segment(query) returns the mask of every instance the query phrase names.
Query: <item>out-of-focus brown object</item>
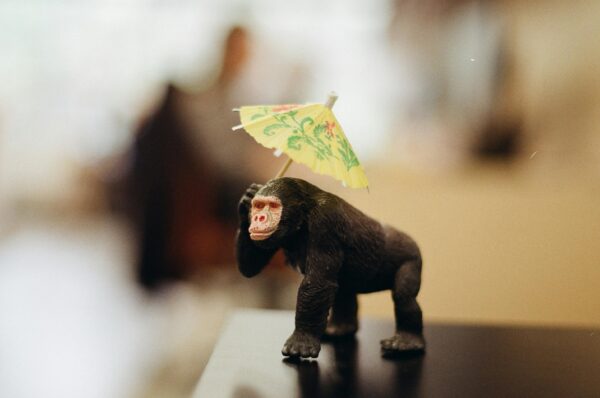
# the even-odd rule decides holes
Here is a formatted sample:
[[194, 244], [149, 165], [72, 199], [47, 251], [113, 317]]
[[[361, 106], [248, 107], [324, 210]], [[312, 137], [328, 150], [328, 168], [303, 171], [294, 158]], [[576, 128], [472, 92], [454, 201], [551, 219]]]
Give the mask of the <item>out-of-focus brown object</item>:
[[192, 150], [176, 112], [178, 90], [170, 85], [161, 105], [156, 112], [141, 128], [135, 143], [131, 178], [133, 198], [132, 209], [139, 236], [138, 279], [145, 286], [152, 287], [169, 278], [182, 278], [196, 271], [195, 264], [219, 264], [233, 261], [232, 239], [235, 229], [235, 220], [227, 207], [235, 205], [236, 197], [228, 187], [232, 182], [221, 176], [211, 167], [207, 157], [199, 156], [197, 148]]
[[523, 140], [523, 116], [517, 100], [518, 92], [518, 81], [516, 76], [514, 54], [510, 50], [512, 49], [505, 38], [503, 43], [500, 47], [493, 84], [494, 88], [492, 95], [492, 106], [485, 120], [476, 135], [472, 148], [474, 153], [478, 158], [490, 160], [498, 160], [509, 162], [522, 152]]
[[170, 84], [162, 100], [154, 112], [141, 126], [136, 136], [133, 150], [130, 183], [132, 195], [131, 210], [139, 239], [137, 277], [141, 284], [151, 288], [166, 280], [186, 278], [206, 267], [233, 265], [233, 242], [237, 225], [237, 203], [245, 188], [252, 182], [267, 179], [261, 174], [270, 175], [282, 161], [271, 156], [269, 151], [255, 145], [251, 137], [230, 131], [238, 115], [233, 113], [231, 103], [242, 92], [240, 78], [245, 70], [250, 51], [249, 35], [242, 27], [233, 27], [227, 36], [224, 48], [223, 65], [214, 84], [202, 92], [189, 92]]
[[[242, 188], [249, 182], [238, 180], [240, 173], [234, 176], [226, 170], [219, 161], [219, 154], [211, 153], [211, 146], [194, 139], [198, 134], [185, 110], [194, 97], [169, 84], [162, 101], [154, 113], [142, 125], [136, 137], [134, 148], [131, 182], [133, 197], [132, 208], [139, 238], [137, 276], [140, 283], [147, 287], [158, 286], [163, 280], [184, 278], [196, 272], [202, 266], [233, 263], [233, 238], [236, 226], [235, 210], [238, 194], [236, 187]], [[247, 59], [246, 33], [242, 28], [236, 27], [229, 34], [226, 41], [223, 65], [216, 87], [225, 86], [240, 73]], [[203, 132], [204, 137], [214, 134], [231, 134], [226, 130]], [[221, 102], [217, 96], [213, 101]]]

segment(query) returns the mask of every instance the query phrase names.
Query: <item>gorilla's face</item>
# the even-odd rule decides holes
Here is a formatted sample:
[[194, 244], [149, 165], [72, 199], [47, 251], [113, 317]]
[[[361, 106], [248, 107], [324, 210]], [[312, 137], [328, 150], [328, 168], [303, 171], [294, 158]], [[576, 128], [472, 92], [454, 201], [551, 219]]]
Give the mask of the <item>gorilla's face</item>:
[[290, 179], [283, 178], [271, 181], [257, 192], [252, 201], [250, 216], [250, 226], [248, 230], [250, 237], [256, 245], [267, 248], [281, 246], [303, 226], [306, 214], [307, 202], [305, 196]]
[[254, 241], [261, 241], [267, 239], [278, 229], [282, 214], [283, 208], [281, 201], [276, 195], [265, 196], [256, 194], [252, 200], [251, 206], [250, 219], [251, 223], [249, 229], [250, 238]]

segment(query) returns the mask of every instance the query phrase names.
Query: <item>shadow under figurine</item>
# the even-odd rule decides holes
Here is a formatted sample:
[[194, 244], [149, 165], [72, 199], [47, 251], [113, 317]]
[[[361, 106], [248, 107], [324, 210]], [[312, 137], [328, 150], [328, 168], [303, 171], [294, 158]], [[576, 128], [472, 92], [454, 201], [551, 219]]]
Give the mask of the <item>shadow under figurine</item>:
[[384, 357], [407, 352], [424, 351], [425, 344], [422, 332], [422, 312], [416, 300], [420, 287], [422, 261], [418, 246], [409, 236], [391, 227], [382, 225], [338, 197], [300, 179], [286, 177], [270, 180], [266, 185], [252, 184], [245, 192], [239, 204], [240, 228], [237, 235], [236, 252], [239, 269], [245, 277], [254, 277], [264, 268], [278, 249], [282, 248], [288, 263], [305, 275], [298, 290], [294, 332], [283, 345], [282, 354], [286, 356], [308, 358], [318, 356], [322, 336], [335, 337], [354, 335], [358, 329], [357, 308], [357, 294], [391, 290], [395, 309], [396, 330], [393, 336], [380, 342]]

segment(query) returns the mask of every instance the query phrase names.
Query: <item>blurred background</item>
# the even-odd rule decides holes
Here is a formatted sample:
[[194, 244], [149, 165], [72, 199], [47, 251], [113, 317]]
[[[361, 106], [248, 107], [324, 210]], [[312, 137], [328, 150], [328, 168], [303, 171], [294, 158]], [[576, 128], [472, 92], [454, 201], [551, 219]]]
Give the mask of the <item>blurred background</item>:
[[[237, 200], [250, 182], [263, 182], [274, 176], [284, 160], [229, 127], [240, 123], [231, 109], [241, 105], [324, 101], [331, 89], [341, 95], [334, 109], [370, 179], [370, 191], [347, 190], [334, 180], [294, 164], [287, 175], [304, 178], [338, 195], [369, 214], [411, 234], [421, 246], [425, 263], [420, 300], [427, 322], [600, 327], [600, 133], [600, 2], [592, 0], [477, 1], [471, 0], [344, 0], [292, 2], [236, 0], [111, 0], [66, 1], [5, 0], [0, 3], [0, 337], [0, 397], [187, 397], [201, 374], [227, 314], [237, 307], [294, 308], [299, 277], [279, 259], [256, 279], [244, 280], [237, 272], [233, 254]], [[386, 292], [361, 297], [361, 315], [392, 318], [392, 301]]]

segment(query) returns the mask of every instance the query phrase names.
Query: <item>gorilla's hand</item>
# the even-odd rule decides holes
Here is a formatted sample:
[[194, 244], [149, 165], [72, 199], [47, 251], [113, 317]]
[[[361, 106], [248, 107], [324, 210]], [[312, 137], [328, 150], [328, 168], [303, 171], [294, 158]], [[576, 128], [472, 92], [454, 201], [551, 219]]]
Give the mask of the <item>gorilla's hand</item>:
[[251, 202], [255, 195], [257, 191], [261, 189], [263, 185], [254, 183], [252, 183], [247, 189], [244, 193], [238, 205], [238, 211], [240, 219], [240, 222], [245, 223], [243, 222], [248, 222], [248, 216], [251, 204]]
[[314, 335], [303, 332], [295, 331], [288, 339], [284, 345], [281, 353], [285, 356], [308, 358], [308, 357], [317, 358], [320, 351], [320, 339]]

